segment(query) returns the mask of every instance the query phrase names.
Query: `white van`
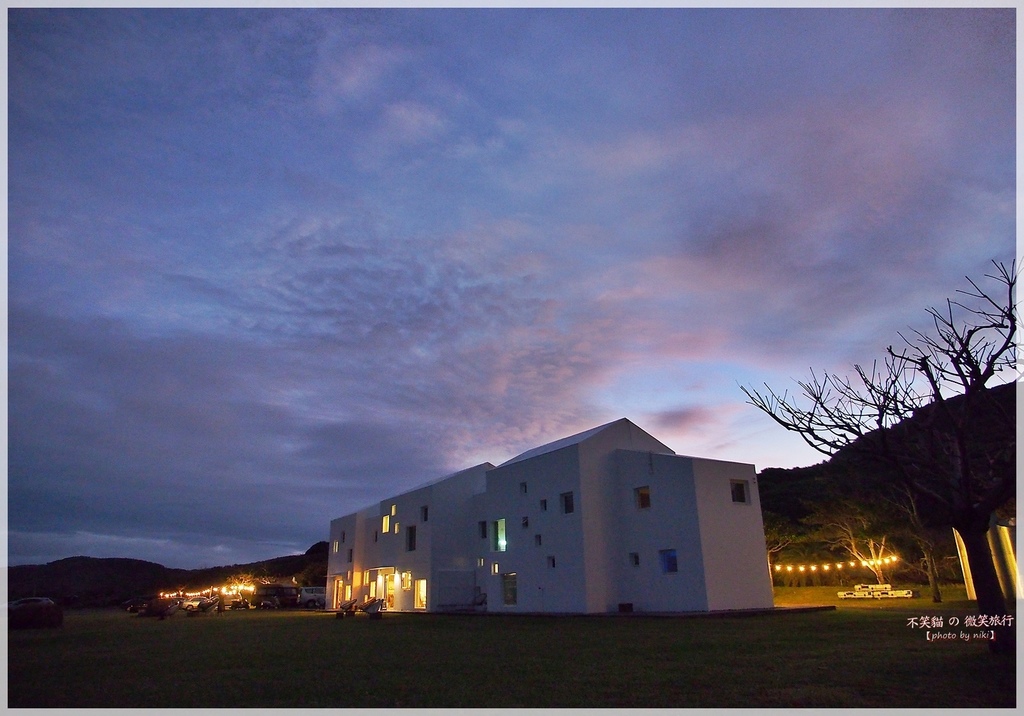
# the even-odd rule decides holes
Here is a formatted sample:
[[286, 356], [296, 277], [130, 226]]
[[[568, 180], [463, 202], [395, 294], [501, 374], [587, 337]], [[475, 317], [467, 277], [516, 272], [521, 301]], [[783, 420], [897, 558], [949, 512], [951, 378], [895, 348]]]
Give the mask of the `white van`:
[[324, 609], [326, 602], [326, 587], [322, 586], [315, 586], [311, 587], [301, 587], [298, 598], [298, 605], [302, 607]]

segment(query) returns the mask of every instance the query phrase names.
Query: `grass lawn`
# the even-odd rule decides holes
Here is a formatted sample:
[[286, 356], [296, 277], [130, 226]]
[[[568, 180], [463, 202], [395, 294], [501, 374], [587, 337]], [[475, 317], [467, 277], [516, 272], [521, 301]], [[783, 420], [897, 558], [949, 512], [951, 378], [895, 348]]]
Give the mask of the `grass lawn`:
[[[68, 611], [63, 629], [8, 632], [8, 707], [159, 707], [749, 707], [1015, 707], [1015, 658], [993, 656], [981, 641], [927, 641], [926, 630], [908, 627], [908, 615], [962, 616], [973, 613], [971, 602], [950, 600], [934, 606], [930, 600], [889, 600], [915, 603], [842, 605], [832, 611], [710, 618], [474, 616], [388, 614], [375, 622], [364, 615], [338, 621], [330, 613], [250, 611], [187, 617], [181, 613], [162, 621], [111, 610]], [[822, 603], [837, 590], [825, 587], [816, 594], [795, 589], [778, 591], [777, 604]]]

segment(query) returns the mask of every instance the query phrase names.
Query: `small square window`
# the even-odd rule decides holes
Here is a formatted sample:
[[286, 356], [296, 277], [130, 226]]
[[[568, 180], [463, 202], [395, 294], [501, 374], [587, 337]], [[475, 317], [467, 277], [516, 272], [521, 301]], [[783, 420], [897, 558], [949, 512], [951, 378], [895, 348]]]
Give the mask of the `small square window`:
[[560, 499], [561, 509], [563, 514], [570, 514], [574, 512], [574, 497], [573, 492], [569, 492], [560, 494]]
[[556, 564], [555, 556], [551, 555], [550, 554], [547, 558], [547, 564], [548, 568], [555, 568]]
[[534, 538], [535, 544], [535, 546], [541, 546], [542, 544], [542, 538], [541, 534], [535, 534]]
[[645, 509], [650, 508], [651, 505], [650, 486], [642, 486], [634, 489], [635, 504], [638, 509]]
[[540, 502], [540, 507], [541, 511], [547, 511], [547, 500], [545, 499], [541, 499]]
[[737, 480], [732, 480], [730, 483], [732, 502], [745, 504], [749, 503], [749, 494], [747, 481]]
[[659, 557], [661, 564], [662, 573], [673, 573], [678, 572], [678, 568], [677, 553], [675, 549], [659, 550]]
[[631, 552], [629, 555], [629, 561], [632, 566], [637, 567], [640, 565], [640, 557], [639, 553], [635, 552]]
[[529, 526], [529, 518], [528, 516], [524, 516], [521, 523], [523, 528], [528, 528]]

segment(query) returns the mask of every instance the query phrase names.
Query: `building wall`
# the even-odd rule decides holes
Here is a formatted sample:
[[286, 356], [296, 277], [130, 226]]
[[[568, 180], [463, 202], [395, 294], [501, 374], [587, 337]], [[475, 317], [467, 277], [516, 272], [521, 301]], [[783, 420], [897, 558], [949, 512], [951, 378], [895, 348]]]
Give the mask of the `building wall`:
[[[754, 465], [693, 458], [700, 536], [704, 557], [708, 610], [767, 608], [773, 607], [773, 593], [766, 553], [762, 518]], [[731, 490], [732, 482], [744, 483], [747, 489], [747, 502], [734, 502]]]
[[[524, 461], [499, 466], [487, 473], [487, 491], [478, 500], [478, 521], [485, 521], [489, 530], [487, 540], [474, 536], [484, 566], [478, 568], [478, 578], [488, 596], [488, 611], [538, 611], [585, 612], [585, 604], [582, 521], [584, 517], [580, 500], [578, 446], [571, 445]], [[493, 522], [500, 519], [506, 520], [506, 544], [504, 552], [494, 551], [491, 534]], [[505, 605], [501, 575], [516, 573], [517, 596], [516, 605]], [[561, 495], [573, 494], [573, 513], [563, 513]], [[529, 525], [523, 528], [523, 517]]]

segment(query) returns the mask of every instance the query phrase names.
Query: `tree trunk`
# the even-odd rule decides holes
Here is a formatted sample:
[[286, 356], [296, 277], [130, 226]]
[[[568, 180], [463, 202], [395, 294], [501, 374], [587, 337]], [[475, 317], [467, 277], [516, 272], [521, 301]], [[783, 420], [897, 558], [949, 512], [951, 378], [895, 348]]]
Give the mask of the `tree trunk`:
[[[986, 530], [964, 529], [958, 530], [966, 552], [980, 615], [1001, 617], [1007, 614], [1006, 604], [993, 561]], [[1015, 653], [1015, 631], [1013, 626], [993, 626], [994, 638], [989, 644], [991, 651], [998, 653]]]
[[929, 547], [924, 549], [925, 555], [927, 574], [933, 603], [942, 603], [942, 598], [940, 590], [938, 571], [934, 556], [933, 550]]

